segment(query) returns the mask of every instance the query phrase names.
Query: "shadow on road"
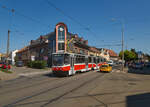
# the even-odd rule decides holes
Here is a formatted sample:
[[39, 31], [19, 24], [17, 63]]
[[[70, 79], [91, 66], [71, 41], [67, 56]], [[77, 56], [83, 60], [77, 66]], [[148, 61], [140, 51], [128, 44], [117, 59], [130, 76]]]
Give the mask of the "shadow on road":
[[150, 93], [143, 93], [145, 94], [140, 94], [128, 96], [126, 98], [126, 107], [150, 107]]
[[63, 76], [61, 76], [57, 75], [57, 76], [52, 73], [50, 73], [42, 75], [47, 77], [54, 78], [63, 78]]
[[129, 68], [128, 68], [128, 73], [141, 74], [146, 75], [150, 75], [150, 68], [137, 69]]

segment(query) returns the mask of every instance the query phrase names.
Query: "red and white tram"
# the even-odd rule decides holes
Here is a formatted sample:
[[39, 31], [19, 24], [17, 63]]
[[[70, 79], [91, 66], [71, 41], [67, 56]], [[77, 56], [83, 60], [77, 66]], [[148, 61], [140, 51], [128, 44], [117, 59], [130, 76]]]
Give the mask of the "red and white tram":
[[57, 75], [58, 74], [66, 76], [73, 75], [77, 72], [85, 72], [87, 71], [99, 69], [100, 66], [104, 63], [106, 63], [106, 59], [105, 59], [101, 57], [91, 56], [78, 54], [72, 53], [53, 53], [52, 60], [52, 69], [53, 73]]

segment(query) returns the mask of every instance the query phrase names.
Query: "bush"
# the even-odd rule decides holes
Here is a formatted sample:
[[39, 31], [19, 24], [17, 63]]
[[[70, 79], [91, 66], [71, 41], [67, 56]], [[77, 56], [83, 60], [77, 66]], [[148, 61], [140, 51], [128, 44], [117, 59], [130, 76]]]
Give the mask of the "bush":
[[46, 61], [32, 61], [28, 62], [27, 66], [31, 68], [33, 68], [42, 69], [46, 67]]
[[33, 61], [31, 61], [27, 63], [27, 66], [31, 68], [33, 67]]

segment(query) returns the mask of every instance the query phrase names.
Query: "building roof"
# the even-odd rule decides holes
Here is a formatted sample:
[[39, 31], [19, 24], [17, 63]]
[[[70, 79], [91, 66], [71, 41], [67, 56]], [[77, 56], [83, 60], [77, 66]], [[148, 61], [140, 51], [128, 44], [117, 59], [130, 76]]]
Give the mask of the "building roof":
[[25, 46], [25, 47], [17, 51], [19, 52], [16, 53], [20, 53], [24, 51], [29, 47], [27, 46]]
[[110, 56], [111, 57], [117, 57], [118, 55], [112, 50], [107, 49]]

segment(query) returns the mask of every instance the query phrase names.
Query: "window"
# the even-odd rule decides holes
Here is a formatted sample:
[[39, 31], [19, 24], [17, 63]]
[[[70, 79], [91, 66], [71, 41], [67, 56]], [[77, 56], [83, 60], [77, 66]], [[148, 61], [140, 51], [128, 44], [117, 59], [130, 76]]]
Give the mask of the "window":
[[94, 56], [94, 63], [96, 63], [96, 58]]
[[64, 57], [64, 64], [66, 64], [66, 65], [70, 63], [70, 58], [69, 54], [65, 54]]
[[83, 54], [85, 52], [81, 49], [80, 48], [80, 53]]
[[58, 40], [62, 41], [63, 40], [65, 39], [65, 31], [64, 26], [59, 26], [58, 29]]
[[41, 55], [44, 51], [44, 48], [41, 48], [40, 51]]
[[75, 49], [75, 53], [79, 52], [78, 51], [76, 47]]
[[65, 45], [66, 44], [62, 43], [58, 43], [58, 50], [64, 50], [65, 48], [64, 44]]
[[97, 58], [97, 63], [99, 63], [99, 58]]
[[85, 56], [83, 56], [77, 55], [76, 58], [76, 63], [85, 63]]
[[64, 55], [62, 54], [54, 54], [53, 57], [53, 65], [56, 66], [62, 66], [64, 63]]
[[91, 57], [88, 57], [88, 62], [91, 63], [92, 61]]

